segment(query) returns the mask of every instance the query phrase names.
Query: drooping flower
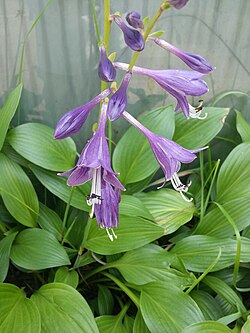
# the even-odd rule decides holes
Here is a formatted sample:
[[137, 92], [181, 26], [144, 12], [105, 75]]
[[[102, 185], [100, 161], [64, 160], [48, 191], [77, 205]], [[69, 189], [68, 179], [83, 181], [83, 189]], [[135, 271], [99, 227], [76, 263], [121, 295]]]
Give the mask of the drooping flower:
[[169, 4], [177, 9], [180, 9], [184, 7], [188, 1], [189, 0], [168, 0]]
[[[113, 240], [113, 238], [109, 231], [110, 228], [117, 227], [118, 221], [118, 206], [119, 202], [118, 197], [119, 197], [118, 192], [125, 189], [117, 178], [117, 174], [112, 169], [110, 163], [110, 157], [105, 132], [107, 104], [105, 101], [102, 106], [100, 121], [98, 128], [83, 150], [75, 167], [68, 171], [58, 175], [63, 176], [69, 175], [67, 183], [70, 186], [75, 186], [83, 184], [92, 179], [91, 193], [87, 198], [87, 203], [92, 206], [91, 216], [96, 215], [99, 227], [105, 228], [111, 240]], [[109, 208], [111, 211], [107, 212]]]
[[55, 139], [60, 140], [72, 135], [76, 133], [80, 130], [87, 118], [89, 114], [92, 109], [112, 92], [112, 89], [109, 88], [103, 91], [93, 99], [87, 103], [72, 110], [63, 115], [62, 117], [57, 124], [54, 131], [54, 135]]
[[125, 42], [132, 50], [137, 51], [141, 51], [144, 49], [145, 45], [144, 39], [139, 31], [134, 29], [127, 26], [119, 16], [113, 15], [113, 18], [116, 24], [119, 26], [123, 33]]
[[181, 166], [181, 163], [189, 163], [193, 161], [196, 157], [195, 153], [197, 153], [207, 148], [205, 147], [193, 150], [189, 150], [184, 148], [178, 144], [173, 141], [158, 135], [152, 132], [146, 128], [144, 126], [128, 113], [125, 110], [123, 113], [123, 117], [139, 130], [147, 138], [155, 156], [163, 171], [165, 176], [165, 181], [161, 187], [164, 186], [166, 181], [170, 180], [174, 189], [180, 193], [184, 200], [188, 201], [192, 201], [192, 198], [188, 199], [183, 193], [187, 192], [189, 185], [183, 184], [180, 180], [177, 174]]
[[[189, 118], [190, 116], [190, 105], [187, 100], [187, 96], [200, 96], [204, 94], [209, 90], [207, 85], [201, 78], [205, 75], [196, 71], [188, 70], [153, 70], [145, 68], [134, 66], [132, 71], [139, 74], [145, 75], [155, 80], [162, 88], [168, 92], [177, 99], [177, 104], [175, 110], [181, 109], [186, 117]], [[123, 70], [127, 70], [128, 65], [123, 63], [115, 62], [114, 66]]]
[[98, 74], [100, 79], [106, 82], [110, 82], [114, 81], [116, 75], [116, 71], [112, 63], [108, 58], [107, 56], [105, 47], [102, 44], [99, 48], [100, 52], [100, 60], [98, 68]]
[[132, 75], [132, 71], [127, 71], [121, 84], [119, 88], [111, 97], [108, 104], [107, 114], [110, 121], [113, 121], [118, 119], [126, 108], [127, 104], [127, 88]]
[[197, 54], [195, 54], [181, 50], [167, 42], [166, 41], [159, 38], [150, 37], [149, 39], [154, 41], [155, 43], [178, 57], [184, 62], [192, 69], [201, 73], [207, 74], [213, 70], [213, 67], [208, 63], [206, 59]]
[[136, 12], [137, 11], [133, 11], [129, 13], [126, 16], [126, 20], [130, 26], [131, 26], [136, 29], [140, 28], [141, 29], [145, 28], [144, 27], [144, 25], [141, 19], [141, 17], [140, 13]]

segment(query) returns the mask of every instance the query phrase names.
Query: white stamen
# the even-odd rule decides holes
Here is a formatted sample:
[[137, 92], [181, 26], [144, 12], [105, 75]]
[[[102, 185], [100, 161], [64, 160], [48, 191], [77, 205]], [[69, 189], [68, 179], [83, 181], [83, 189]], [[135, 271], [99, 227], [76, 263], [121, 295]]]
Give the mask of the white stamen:
[[189, 116], [192, 118], [196, 118], [202, 120], [206, 118], [207, 118], [207, 114], [206, 112], [204, 116], [200, 116], [202, 111], [203, 105], [203, 100], [198, 101], [201, 103], [196, 107], [193, 107], [193, 106], [189, 104]]
[[90, 218], [93, 218], [94, 214], [94, 203], [92, 206], [91, 212], [89, 214]]
[[[113, 242], [113, 237], [110, 233], [108, 228], [106, 228], [106, 231], [110, 240]], [[112, 230], [112, 229], [111, 228], [111, 230]]]
[[90, 196], [89, 203], [94, 204], [101, 204], [101, 168], [99, 168], [93, 170], [92, 183], [91, 192]]
[[111, 231], [115, 239], [117, 239], [117, 236], [114, 231], [112, 227], [111, 230]]
[[180, 193], [182, 197], [185, 201], [190, 202], [194, 199], [192, 198], [187, 198], [183, 193], [183, 192], [187, 192], [189, 187], [191, 184], [191, 182], [190, 182], [186, 185], [181, 182], [177, 174], [178, 173], [174, 173], [172, 179], [171, 177], [171, 182], [174, 189]]

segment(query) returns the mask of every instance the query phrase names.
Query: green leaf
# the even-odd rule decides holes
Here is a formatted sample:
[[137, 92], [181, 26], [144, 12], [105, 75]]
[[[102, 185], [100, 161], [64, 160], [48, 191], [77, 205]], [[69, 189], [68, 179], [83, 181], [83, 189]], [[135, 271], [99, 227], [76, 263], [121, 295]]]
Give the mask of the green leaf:
[[9, 284], [5, 284], [1, 283], [0, 286], [0, 332], [7, 333], [12, 333], [16, 332], [21, 333], [41, 333], [41, 320], [39, 312], [35, 304], [29, 299], [25, 297], [24, 291], [13, 285]]
[[40, 313], [42, 321], [42, 328], [41, 333], [56, 333], [54, 332], [67, 333], [71, 332], [78, 333], [98, 333], [98, 329], [95, 322], [93, 315], [85, 299], [73, 288], [65, 284], [59, 283], [49, 283], [51, 284], [44, 285], [32, 295], [31, 299], [36, 305]]
[[203, 112], [208, 114], [207, 118], [203, 120], [196, 119], [192, 119], [186, 120], [182, 113], [178, 113], [176, 116], [175, 131], [173, 140], [182, 146], [188, 149], [194, 149], [199, 148], [208, 144], [219, 132], [223, 126], [226, 118], [230, 110], [229, 108], [206, 107]]
[[164, 281], [171, 284], [178, 285], [180, 288], [184, 286], [190, 286], [194, 281], [194, 277], [190, 274], [186, 274], [169, 267], [173, 259], [173, 255], [163, 249], [159, 246], [152, 244], [148, 244], [141, 248], [126, 252], [120, 259], [114, 262], [109, 263], [108, 265], [113, 268], [117, 268], [126, 280], [130, 283], [138, 285], [142, 285], [157, 280]]
[[166, 228], [168, 234], [173, 232], [178, 229], [182, 225], [192, 219], [195, 208], [193, 202], [187, 202], [182, 199], [179, 193], [173, 190], [169, 189], [159, 189], [161, 190], [144, 193], [141, 193], [137, 195], [153, 216], [157, 224], [161, 226]]
[[[120, 179], [123, 184], [134, 183], [142, 180], [153, 174], [159, 167], [159, 165], [154, 156], [147, 139], [132, 125], [119, 141], [114, 151], [113, 158], [113, 164], [115, 171], [120, 173]], [[160, 108], [147, 113], [140, 119], [141, 123], [152, 131], [167, 138], [171, 138], [174, 130], [174, 114], [172, 105], [167, 107]]]
[[54, 282], [59, 282], [64, 283], [73, 287], [74, 288], [76, 288], [78, 285], [79, 281], [79, 277], [77, 272], [73, 270], [69, 270], [69, 268], [67, 267], [61, 267], [59, 268], [58, 268], [55, 274]]
[[101, 316], [96, 318], [96, 322], [100, 333], [128, 333], [125, 326], [124, 327], [122, 320], [123, 318], [124, 317], [119, 314], [118, 315], [112, 316], [111, 315]]
[[214, 321], [208, 321], [206, 322], [196, 323], [192, 325], [185, 328], [182, 332], [183, 333], [202, 333], [200, 332], [209, 333], [228, 333], [232, 332], [229, 328], [221, 323]]
[[25, 123], [11, 130], [8, 134], [7, 139], [9, 143], [18, 153], [31, 162], [43, 168], [55, 171], [65, 171], [72, 168], [74, 166], [76, 155], [76, 149], [74, 141], [70, 138], [63, 140], [55, 140], [53, 134], [53, 129], [42, 124], [36, 123]]
[[246, 121], [241, 112], [237, 111], [236, 113], [237, 117], [237, 122], [236, 124], [237, 130], [239, 133], [241, 137], [243, 142], [247, 142], [250, 141], [250, 124]]
[[[225, 239], [217, 238], [209, 236], [201, 235], [194, 235], [185, 238], [178, 242], [175, 246], [169, 253], [174, 254], [183, 261], [187, 269], [197, 272], [203, 272], [213, 263], [217, 256], [220, 248], [221, 248], [221, 255], [219, 260], [215, 266], [213, 267], [211, 271], [217, 271], [234, 264], [236, 255], [237, 241], [233, 239]], [[250, 262], [250, 240], [242, 237], [241, 240], [241, 262]]]
[[249, 317], [248, 315], [247, 320], [243, 326], [241, 332], [242, 333], [250, 333], [250, 315]]
[[164, 235], [164, 229], [160, 227], [156, 224], [144, 219], [140, 217], [132, 217], [120, 215], [119, 223], [119, 227], [115, 231], [118, 238], [111, 242], [107, 234], [105, 229], [99, 229], [95, 220], [93, 220], [91, 225], [90, 230], [85, 243], [85, 248], [86, 248], [96, 253], [103, 254], [107, 255], [114, 254], [138, 248], [159, 238]]
[[30, 180], [26, 174], [20, 166], [5, 156], [4, 154], [0, 153], [0, 175], [2, 175], [0, 178], [0, 191], [5, 205], [8, 210], [13, 217], [19, 222], [24, 225], [32, 227], [36, 226], [36, 222], [38, 214], [39, 208], [38, 199], [36, 193]]
[[139, 309], [135, 318], [133, 330], [133, 333], [150, 333], [150, 332], [142, 316], [140, 309]]
[[56, 212], [41, 203], [39, 203], [39, 215], [37, 221], [37, 222], [41, 228], [48, 231], [55, 236], [56, 239], [60, 241], [63, 233], [63, 224], [61, 219]]
[[197, 304], [201, 310], [206, 320], [217, 320], [223, 316], [223, 313], [218, 303], [215, 299], [215, 298], [211, 296], [208, 292], [201, 290], [194, 290], [191, 292], [191, 296]]
[[5, 279], [7, 275], [9, 266], [9, 260], [11, 247], [14, 240], [17, 234], [17, 232], [9, 234], [6, 238], [5, 236], [0, 242], [0, 282], [3, 282]]
[[141, 311], [146, 324], [148, 327], [151, 333], [168, 332], [174, 333], [181, 332], [187, 326], [196, 322], [203, 321], [204, 318], [199, 308], [190, 296], [184, 293], [174, 285], [158, 282], [154, 282], [144, 286], [141, 293], [140, 304]]
[[48, 268], [53, 267], [61, 266], [70, 264], [68, 256], [64, 248], [58, 242], [51, 233], [44, 230], [33, 228], [35, 229], [27, 229], [22, 231], [16, 238], [12, 246], [10, 258], [16, 265], [28, 270], [39, 270]]
[[122, 195], [121, 197], [121, 201], [119, 207], [119, 212], [121, 215], [134, 216], [139, 216], [153, 221], [154, 219], [153, 217], [146, 207], [141, 201], [141, 200], [133, 196], [129, 195]]
[[[72, 188], [66, 184], [67, 179], [65, 177], [61, 177], [54, 173], [49, 171], [38, 168], [34, 166], [30, 166], [32, 171], [38, 179], [49, 191], [62, 200], [67, 203], [69, 199], [71, 194]], [[89, 207], [86, 203], [86, 195], [90, 193], [89, 188], [89, 184], [83, 184], [85, 185], [75, 187], [71, 202], [71, 206], [79, 209], [85, 211], [89, 211]]]
[[0, 149], [1, 151], [9, 126], [9, 125], [14, 115], [19, 103], [22, 91], [23, 86], [21, 82], [9, 95], [4, 105], [0, 110]]
[[98, 285], [98, 306], [99, 314], [102, 315], [109, 315], [113, 313], [114, 301], [113, 295], [107, 287], [103, 285]]
[[[250, 211], [249, 201], [250, 197], [250, 142], [248, 143], [243, 143], [239, 145], [232, 151], [224, 162], [219, 173], [217, 183], [217, 193], [214, 201], [219, 202], [234, 221], [240, 231], [247, 227], [250, 223], [249, 215]], [[203, 234], [225, 238], [232, 236], [235, 232], [231, 225], [217, 206], [213, 205], [202, 221], [197, 227], [195, 234]]]

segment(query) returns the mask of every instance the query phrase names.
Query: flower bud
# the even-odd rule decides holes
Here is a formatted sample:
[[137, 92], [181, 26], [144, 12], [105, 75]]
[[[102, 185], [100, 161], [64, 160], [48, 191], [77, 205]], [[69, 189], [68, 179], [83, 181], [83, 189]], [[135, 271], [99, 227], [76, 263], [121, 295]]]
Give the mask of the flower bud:
[[137, 12], [134, 11], [129, 13], [126, 16], [126, 20], [130, 26], [131, 26], [136, 29], [140, 28], [141, 29], [145, 28], [144, 27], [144, 25], [141, 19], [141, 15]]
[[114, 81], [116, 75], [116, 71], [111, 61], [107, 57], [105, 48], [103, 45], [99, 47], [100, 53], [100, 60], [98, 68], [98, 72], [99, 78], [103, 81], [107, 82], [111, 82]]

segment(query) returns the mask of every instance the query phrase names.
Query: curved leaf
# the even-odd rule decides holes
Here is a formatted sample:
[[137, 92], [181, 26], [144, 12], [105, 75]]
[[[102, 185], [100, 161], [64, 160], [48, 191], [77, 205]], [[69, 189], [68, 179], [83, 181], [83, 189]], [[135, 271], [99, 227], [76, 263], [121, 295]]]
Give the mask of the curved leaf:
[[61, 219], [56, 212], [41, 203], [39, 203], [39, 215], [37, 221], [37, 222], [41, 228], [48, 231], [55, 236], [56, 239], [60, 241], [62, 237], [63, 233], [63, 223]]
[[17, 232], [13, 233], [12, 233], [5, 237], [0, 241], [0, 282], [3, 282], [5, 279], [8, 272], [9, 264], [9, 260], [11, 247], [14, 240], [17, 234]]
[[0, 332], [9, 333], [15, 332], [22, 333], [41, 333], [41, 320], [39, 312], [35, 304], [29, 299], [25, 297], [24, 291], [13, 285], [9, 284], [5, 284], [1, 283], [0, 286]]
[[54, 130], [51, 128], [42, 124], [36, 123], [25, 123], [11, 130], [8, 134], [7, 139], [9, 143], [18, 153], [31, 162], [43, 168], [55, 171], [65, 171], [72, 168], [74, 166], [76, 155], [76, 149], [74, 141], [70, 138], [58, 141], [53, 137]]
[[135, 216], [139, 216], [153, 221], [154, 219], [153, 217], [148, 210], [143, 204], [140, 199], [131, 195], [121, 195], [121, 201], [119, 207], [119, 211], [121, 215]]
[[[120, 173], [120, 179], [123, 184], [134, 183], [142, 180], [153, 174], [159, 167], [147, 140], [137, 129], [132, 126], [128, 130], [119, 141], [114, 151], [113, 158], [113, 164], [115, 171]], [[174, 129], [174, 114], [172, 105], [167, 107], [159, 108], [147, 113], [140, 118], [141, 123], [152, 131], [158, 134], [171, 139]]]
[[54, 282], [59, 282], [64, 283], [73, 287], [74, 288], [76, 288], [78, 284], [79, 280], [79, 277], [77, 272], [73, 270], [69, 270], [69, 268], [67, 267], [61, 267], [59, 268], [58, 268], [55, 274]]
[[73, 288], [65, 284], [59, 283], [51, 283], [42, 286], [41, 288], [32, 295], [31, 299], [36, 305], [40, 313], [42, 322], [42, 328], [41, 333], [56, 333], [54, 332], [67, 333], [71, 332], [78, 333], [97, 333], [99, 332], [92, 313], [85, 299]]
[[196, 323], [194, 324], [185, 328], [182, 332], [183, 333], [199, 333], [203, 332], [210, 333], [229, 333], [233, 331], [228, 328], [228, 327], [221, 323], [214, 321], [206, 321], [208, 322]]
[[237, 122], [236, 127], [237, 125], [237, 130], [239, 133], [241, 137], [243, 142], [247, 142], [250, 141], [250, 124], [246, 121], [241, 112], [237, 111], [236, 113], [237, 117]]
[[8, 210], [13, 217], [19, 222], [24, 225], [32, 227], [36, 226], [36, 222], [38, 214], [39, 208], [38, 199], [36, 193], [30, 180], [26, 174], [20, 166], [1, 153], [0, 154], [0, 191], [5, 205]]
[[70, 264], [68, 256], [65, 250], [54, 237], [52, 234], [44, 230], [35, 228], [33, 229], [27, 229], [22, 231], [16, 238], [13, 244], [10, 257], [13, 262], [17, 265], [28, 270], [39, 270], [48, 268], [53, 267], [61, 266]]

